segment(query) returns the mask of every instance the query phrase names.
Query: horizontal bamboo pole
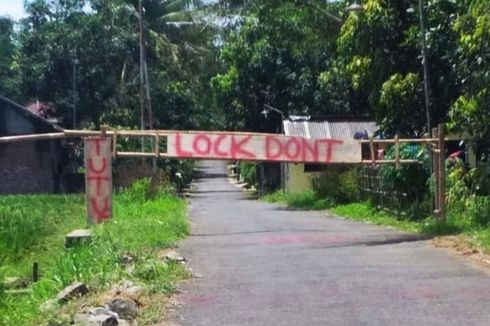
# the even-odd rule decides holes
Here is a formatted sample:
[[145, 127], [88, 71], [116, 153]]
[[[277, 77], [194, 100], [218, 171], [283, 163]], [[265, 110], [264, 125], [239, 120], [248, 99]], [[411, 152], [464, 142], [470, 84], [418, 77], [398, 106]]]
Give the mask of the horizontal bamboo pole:
[[[400, 143], [429, 143], [437, 141], [437, 139], [431, 139], [427, 138], [425, 139], [398, 139], [399, 144]], [[384, 144], [382, 143], [389, 144], [395, 144], [395, 139], [375, 139], [374, 138], [373, 143], [378, 144]], [[361, 143], [366, 144], [371, 142], [371, 140], [359, 140]]]
[[[157, 132], [149, 130], [142, 131], [132, 130], [107, 130], [105, 134], [111, 136], [115, 134], [119, 136], [126, 137], [156, 137]], [[67, 136], [74, 137], [80, 137], [101, 136], [101, 131], [78, 130], [64, 130], [64, 132]], [[171, 132], [165, 131], [166, 132], [158, 131], [159, 136], [165, 136], [171, 134]]]
[[123, 157], [127, 158], [134, 157], [142, 157], [142, 158], [146, 157], [153, 158], [163, 158], [170, 157], [165, 153], [159, 153], [157, 157], [156, 153], [146, 152], [117, 152], [116, 155], [118, 157]]
[[117, 152], [116, 155], [118, 157], [156, 157], [155, 153], [147, 152]]
[[[402, 138], [398, 139], [399, 144], [400, 143], [428, 143], [437, 142], [440, 140], [436, 138], [431, 138], [411, 139], [401, 139]], [[381, 143], [393, 144], [396, 142], [395, 139], [375, 139], [372, 141], [376, 144], [383, 144]], [[367, 139], [362, 139], [364, 140], [358, 140], [362, 143], [365, 144], [369, 144], [371, 140]], [[447, 141], [460, 140], [459, 138], [446, 138], [443, 140]]]
[[[399, 160], [376, 160], [375, 164], [396, 164], [397, 162], [400, 164], [416, 164], [421, 163], [421, 162], [417, 160], [405, 159], [401, 159]], [[370, 160], [362, 160], [361, 163], [364, 164], [372, 164], [374, 163]]]
[[36, 134], [24, 135], [10, 136], [0, 137], [0, 143], [8, 143], [26, 141], [44, 140], [59, 139], [66, 138], [65, 134], [61, 132], [62, 133], [56, 133]]

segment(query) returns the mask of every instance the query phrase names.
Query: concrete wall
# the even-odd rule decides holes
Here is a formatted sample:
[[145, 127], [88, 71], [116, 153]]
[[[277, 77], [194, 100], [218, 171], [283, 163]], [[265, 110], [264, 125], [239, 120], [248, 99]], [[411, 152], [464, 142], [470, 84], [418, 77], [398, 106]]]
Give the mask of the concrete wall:
[[54, 180], [54, 156], [54, 143], [49, 141], [36, 141], [32, 142], [28, 142], [5, 144], [0, 144], [0, 194], [40, 193], [51, 193], [55, 191]]
[[294, 164], [287, 164], [286, 171], [286, 187], [287, 191], [292, 192], [300, 192], [311, 189], [311, 181], [313, 177], [314, 177], [320, 174], [316, 172], [304, 172], [305, 165], [301, 163]]

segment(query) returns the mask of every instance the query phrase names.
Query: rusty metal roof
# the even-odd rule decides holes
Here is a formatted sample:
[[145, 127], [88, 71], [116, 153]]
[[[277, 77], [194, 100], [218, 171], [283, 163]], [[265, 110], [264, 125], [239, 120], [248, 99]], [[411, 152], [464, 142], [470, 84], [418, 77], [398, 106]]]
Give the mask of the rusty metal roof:
[[303, 137], [311, 139], [321, 139], [325, 138], [336, 139], [353, 139], [356, 132], [362, 132], [367, 131], [368, 135], [373, 135], [379, 128], [374, 121], [357, 121], [353, 120], [331, 121], [295, 121], [283, 120], [284, 135], [289, 136], [294, 136]]

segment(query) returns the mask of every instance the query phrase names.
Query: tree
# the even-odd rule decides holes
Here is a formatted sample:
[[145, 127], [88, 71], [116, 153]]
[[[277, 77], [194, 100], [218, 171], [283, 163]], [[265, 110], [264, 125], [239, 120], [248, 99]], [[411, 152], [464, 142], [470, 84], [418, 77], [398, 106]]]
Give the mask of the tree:
[[[426, 132], [424, 116], [422, 67], [420, 53], [421, 48], [420, 39], [421, 32], [418, 23], [418, 12], [411, 13], [415, 2], [407, 1], [366, 0], [364, 4], [364, 11], [357, 15], [349, 15], [343, 26], [338, 42], [339, 50], [334, 72], [327, 71], [331, 79], [347, 79], [349, 87], [353, 89], [356, 95], [348, 97], [351, 106], [364, 105], [368, 107], [384, 130], [391, 134], [397, 133], [416, 136]], [[451, 103], [458, 96], [458, 87], [455, 74], [452, 69], [454, 54], [456, 47], [456, 36], [451, 27], [457, 15], [462, 9], [461, 1], [437, 0], [428, 2], [426, 9], [429, 28], [428, 37], [430, 84], [432, 86], [430, 112], [434, 125], [445, 120]], [[396, 101], [388, 102], [388, 92], [390, 98], [406, 103], [403, 109], [393, 105]]]
[[473, 1], [465, 1], [467, 11], [456, 20], [453, 29], [458, 35], [458, 48], [455, 66], [461, 86], [461, 94], [452, 106], [450, 114], [450, 126], [454, 129], [474, 136], [476, 141], [484, 141], [487, 152], [490, 147], [487, 140], [490, 135], [490, 41], [490, 3], [485, 0], [477, 0]]
[[[265, 120], [261, 113], [268, 93], [269, 104], [275, 106], [286, 114], [324, 114], [330, 111], [323, 105], [328, 102], [328, 97], [321, 93], [319, 87], [319, 73], [328, 67], [334, 52], [336, 36], [338, 32], [338, 25], [327, 18], [319, 11], [308, 6], [298, 5], [297, 1], [255, 1], [243, 17], [243, 25], [230, 34], [226, 39], [220, 55], [220, 60], [224, 67], [224, 72], [215, 76], [212, 81], [216, 105], [222, 108], [231, 129], [278, 131], [280, 115], [273, 120]], [[335, 12], [338, 8], [333, 4], [322, 4]]]
[[14, 33], [13, 29], [14, 23], [9, 17], [0, 17], [0, 90], [0, 94], [12, 98], [16, 98], [18, 93], [18, 77], [14, 68], [14, 64], [15, 46], [13, 42]]
[[[57, 1], [36, 0], [26, 6], [28, 16], [21, 23], [18, 42], [20, 46], [17, 62], [22, 72], [22, 89], [28, 98], [54, 103], [67, 122], [71, 122], [76, 107], [78, 127], [92, 125], [98, 127], [103, 123], [132, 127], [139, 126], [139, 78], [138, 19], [136, 9], [139, 1], [119, 0], [91, 0], [92, 11], [87, 12], [82, 9], [88, 1], [83, 0]], [[205, 92], [201, 78], [212, 70], [205, 66], [209, 56], [208, 51], [212, 34], [208, 28], [193, 23], [196, 19], [191, 12], [201, 2], [197, 1], [157, 0], [145, 0], [145, 28], [147, 37], [145, 44], [148, 56], [150, 91], [154, 99], [154, 109], [158, 127], [195, 127], [204, 120], [196, 116], [203, 114], [200, 92]]]

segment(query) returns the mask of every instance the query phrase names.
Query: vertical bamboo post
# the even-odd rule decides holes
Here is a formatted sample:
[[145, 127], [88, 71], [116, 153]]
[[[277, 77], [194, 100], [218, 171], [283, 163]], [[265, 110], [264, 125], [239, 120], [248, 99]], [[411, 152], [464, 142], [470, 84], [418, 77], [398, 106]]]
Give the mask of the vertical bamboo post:
[[399, 137], [397, 133], [395, 136], [395, 167], [397, 170], [400, 169], [400, 148]]
[[105, 125], [101, 127], [101, 137], [106, 137], [107, 133], [107, 125], [106, 127]]
[[369, 138], [370, 153], [371, 159], [372, 164], [374, 165], [376, 161], [374, 146], [373, 138], [372, 134]]
[[440, 189], [439, 190], [439, 208], [440, 212], [439, 217], [440, 221], [445, 219], [445, 124], [438, 124], [438, 136], [439, 158], [439, 179], [440, 177], [439, 185]]
[[117, 132], [115, 129], [113, 133], [112, 146], [112, 155], [115, 159], [117, 155]]
[[159, 158], [160, 154], [160, 138], [158, 130], [156, 130], [155, 139], [155, 154], [156, 158]]
[[[439, 174], [439, 167], [438, 169], [439, 163], [438, 165], [439, 159], [439, 153], [438, 142], [434, 143], [432, 143], [432, 162], [434, 174], [434, 212], [436, 216], [437, 217], [438, 217], [440, 212], [439, 205], [440, 203], [439, 198], [439, 188], [440, 190], [439, 181], [440, 183]], [[435, 139], [438, 137], [438, 132], [437, 128], [433, 128], [432, 133], [432, 138]]]

